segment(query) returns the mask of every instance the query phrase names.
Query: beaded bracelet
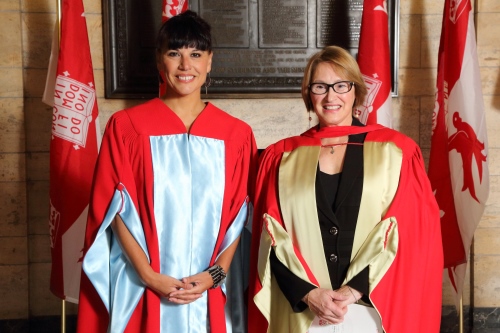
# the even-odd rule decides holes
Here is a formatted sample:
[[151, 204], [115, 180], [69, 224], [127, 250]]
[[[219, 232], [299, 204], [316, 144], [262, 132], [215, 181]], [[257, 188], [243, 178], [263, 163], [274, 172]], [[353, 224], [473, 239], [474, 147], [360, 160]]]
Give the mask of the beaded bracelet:
[[208, 273], [212, 276], [213, 284], [212, 288], [216, 288], [220, 286], [224, 281], [226, 277], [226, 274], [223, 269], [220, 265], [214, 265], [207, 269]]

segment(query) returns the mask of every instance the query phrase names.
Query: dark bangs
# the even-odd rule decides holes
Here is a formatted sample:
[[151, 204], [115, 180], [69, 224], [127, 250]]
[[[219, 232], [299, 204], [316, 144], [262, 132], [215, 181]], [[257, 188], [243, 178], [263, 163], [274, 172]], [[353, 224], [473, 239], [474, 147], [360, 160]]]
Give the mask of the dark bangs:
[[188, 47], [199, 49], [197, 50], [212, 52], [211, 26], [194, 12], [190, 11], [187, 11], [171, 18], [164, 23], [159, 31], [156, 43], [157, 52], [163, 53], [167, 50], [172, 49], [178, 49]]

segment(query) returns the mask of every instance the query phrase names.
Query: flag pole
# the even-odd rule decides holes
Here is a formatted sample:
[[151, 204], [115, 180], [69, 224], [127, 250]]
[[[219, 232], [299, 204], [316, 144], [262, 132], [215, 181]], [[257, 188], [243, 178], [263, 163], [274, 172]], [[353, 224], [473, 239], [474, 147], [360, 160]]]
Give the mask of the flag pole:
[[469, 298], [470, 298], [469, 302], [468, 323], [469, 331], [473, 332], [472, 331], [474, 323], [474, 280], [475, 282], [474, 275], [474, 248], [475, 240], [473, 236], [471, 243], [470, 251], [469, 266], [470, 277], [469, 280]]
[[463, 333], [463, 292], [460, 298], [459, 305], [459, 333]]
[[61, 35], [61, 24], [62, 8], [61, 1], [63, 0], [56, 0], [57, 4], [57, 14], [56, 12], [57, 18], [58, 36], [58, 44], [60, 47]]
[[[470, 274], [469, 281], [469, 299], [470, 297], [469, 304], [469, 331], [473, 332], [472, 331], [474, 323], [474, 285], [475, 281], [474, 274], [474, 259], [475, 255], [474, 251], [475, 247], [475, 239], [474, 234], [471, 240], [469, 263], [469, 270]], [[477, 51], [477, 42], [478, 38], [477, 31], [478, 31], [477, 26], [478, 26], [477, 21], [477, 16], [479, 12], [479, 8], [478, 6], [479, 0], [471, 0], [473, 5], [472, 7], [473, 11], [474, 34], [476, 45], [476, 53]]]
[[[61, 36], [61, 27], [62, 7], [61, 0], [56, 0], [57, 9], [56, 10], [57, 21], [58, 35], [57, 33], [58, 39], [58, 48], [60, 48]], [[66, 316], [65, 301], [63, 298], [61, 301], [61, 333], [66, 333]]]
[[61, 333], [65, 333], [66, 331], [66, 320], [65, 301], [66, 300], [62, 299], [61, 306]]

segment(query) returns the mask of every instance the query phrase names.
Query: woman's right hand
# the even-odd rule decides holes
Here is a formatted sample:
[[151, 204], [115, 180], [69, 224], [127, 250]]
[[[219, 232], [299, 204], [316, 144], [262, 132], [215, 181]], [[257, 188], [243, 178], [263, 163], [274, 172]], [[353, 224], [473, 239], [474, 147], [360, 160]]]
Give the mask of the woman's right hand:
[[348, 296], [333, 290], [321, 288], [317, 288], [310, 291], [302, 300], [309, 306], [310, 310], [320, 318], [332, 324], [338, 324], [343, 322], [344, 316], [347, 312], [347, 307], [342, 307], [337, 304], [348, 299]]
[[143, 282], [151, 289], [157, 293], [162, 297], [169, 299], [171, 293], [183, 289], [189, 289], [193, 288], [193, 284], [186, 283], [167, 275], [162, 274], [155, 272], [151, 272], [148, 277], [143, 279]]

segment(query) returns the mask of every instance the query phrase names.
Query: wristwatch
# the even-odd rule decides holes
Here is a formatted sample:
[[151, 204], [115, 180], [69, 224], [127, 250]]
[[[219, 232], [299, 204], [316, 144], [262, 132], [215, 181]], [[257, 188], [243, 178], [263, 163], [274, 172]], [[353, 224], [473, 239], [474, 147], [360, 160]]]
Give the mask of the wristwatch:
[[225, 280], [226, 276], [226, 274], [223, 269], [220, 265], [214, 265], [207, 269], [208, 273], [212, 276], [213, 284], [212, 288], [216, 288], [220, 286]]

